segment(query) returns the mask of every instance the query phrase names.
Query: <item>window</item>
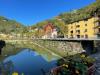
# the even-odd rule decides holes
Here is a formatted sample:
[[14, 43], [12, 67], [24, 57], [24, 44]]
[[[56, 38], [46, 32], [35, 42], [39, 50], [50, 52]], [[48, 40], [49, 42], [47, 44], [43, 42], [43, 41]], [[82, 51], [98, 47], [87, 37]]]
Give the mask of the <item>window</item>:
[[69, 31], [72, 33], [73, 33], [73, 31]]
[[100, 34], [100, 28], [98, 29], [99, 31]]
[[73, 28], [73, 26], [70, 27]]
[[79, 21], [76, 22], [79, 23]]
[[84, 25], [87, 26], [87, 24]]
[[88, 21], [88, 19], [84, 19], [84, 21]]
[[75, 26], [78, 28], [81, 26], [79, 25]]
[[87, 30], [86, 28], [84, 32], [87, 32]]
[[70, 38], [73, 38], [73, 35], [71, 35]]
[[80, 30], [76, 30], [77, 33], [80, 33]]
[[84, 35], [81, 35], [81, 38], [84, 38]]
[[100, 19], [100, 15], [98, 15], [99, 20]]
[[80, 38], [80, 35], [77, 35], [77, 38]]
[[85, 38], [88, 38], [88, 35], [86, 33]]
[[100, 24], [100, 22], [97, 22], [98, 27]]

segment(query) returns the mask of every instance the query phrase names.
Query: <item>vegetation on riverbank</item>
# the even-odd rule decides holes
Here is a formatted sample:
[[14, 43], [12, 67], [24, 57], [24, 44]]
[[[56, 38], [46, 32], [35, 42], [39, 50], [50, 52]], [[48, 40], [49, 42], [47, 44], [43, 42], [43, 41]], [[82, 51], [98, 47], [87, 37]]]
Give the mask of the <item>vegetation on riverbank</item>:
[[93, 74], [95, 70], [95, 66], [94, 65], [95, 59], [94, 59], [90, 57], [86, 54], [84, 53], [80, 53], [82, 54], [78, 54], [71, 56], [64, 57], [65, 60], [66, 58], [66, 61], [62, 59], [58, 60], [57, 65], [59, 66], [53, 69], [51, 70], [53, 71], [51, 71], [53, 75], [88, 75]]
[[[15, 55], [16, 54], [20, 52], [24, 49], [27, 48], [25, 49], [29, 49], [37, 52], [38, 54], [43, 56], [47, 61], [51, 61], [51, 60], [61, 58], [59, 56], [55, 55], [53, 55], [53, 52], [51, 52], [47, 49], [39, 46], [30, 40], [26, 41], [16, 41], [18, 42], [14, 41], [12, 42], [7, 42], [5, 47], [4, 47], [2, 51], [2, 55], [0, 56], [0, 60], [2, 60], [9, 56]], [[47, 60], [47, 59], [48, 59], [49, 60]]]

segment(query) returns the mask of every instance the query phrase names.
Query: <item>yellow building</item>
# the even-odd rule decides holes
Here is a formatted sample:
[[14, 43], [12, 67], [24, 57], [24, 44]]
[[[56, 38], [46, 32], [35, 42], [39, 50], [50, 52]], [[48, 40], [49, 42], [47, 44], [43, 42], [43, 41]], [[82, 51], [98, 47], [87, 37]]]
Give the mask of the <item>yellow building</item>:
[[100, 24], [99, 20], [100, 22], [100, 17], [92, 17], [87, 19], [86, 19], [75, 22], [72, 23], [67, 25], [68, 27], [68, 38], [96, 38], [100, 37]]

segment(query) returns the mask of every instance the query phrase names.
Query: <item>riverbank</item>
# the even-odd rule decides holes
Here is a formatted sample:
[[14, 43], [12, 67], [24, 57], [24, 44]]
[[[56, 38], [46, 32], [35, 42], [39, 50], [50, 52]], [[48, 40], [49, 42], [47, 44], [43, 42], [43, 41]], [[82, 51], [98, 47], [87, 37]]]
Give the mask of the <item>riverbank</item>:
[[55, 59], [62, 58], [58, 55], [57, 55], [53, 52], [45, 48], [40, 46], [41, 45], [38, 45], [31, 40], [6, 40], [6, 45], [3, 49], [2, 51], [2, 55], [0, 56], [0, 60], [2, 60], [10, 56], [15, 55], [20, 52], [21, 52], [23, 48], [28, 48], [28, 49], [36, 51], [38, 53], [40, 54], [38, 55], [42, 55], [42, 56], [47, 58], [49, 62], [50, 61], [54, 58], [54, 59], [57, 58]]
[[70, 55], [74, 55], [78, 53], [81, 53], [82, 49], [83, 50], [82, 46], [80, 42], [74, 42], [60, 41], [52, 41], [38, 40], [5, 40], [7, 44], [6, 47], [3, 48], [3, 50], [2, 54], [0, 58], [0, 60], [4, 59], [6, 57], [17, 54], [18, 53], [24, 48], [28, 48], [29, 49], [34, 50], [40, 54], [41, 55], [46, 57], [50, 60], [53, 58], [62, 58]]

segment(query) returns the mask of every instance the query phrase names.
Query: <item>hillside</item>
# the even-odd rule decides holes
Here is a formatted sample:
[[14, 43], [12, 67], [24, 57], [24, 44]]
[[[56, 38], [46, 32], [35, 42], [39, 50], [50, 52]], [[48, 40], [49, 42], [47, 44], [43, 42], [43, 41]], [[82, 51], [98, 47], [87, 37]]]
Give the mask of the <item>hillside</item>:
[[22, 30], [24, 26], [21, 24], [13, 20], [8, 19], [4, 17], [0, 16], [0, 33], [3, 33], [8, 34], [13, 32], [13, 33], [17, 32], [15, 33], [20, 32], [22, 31], [20, 30]]
[[77, 21], [89, 18], [96, 15], [100, 15], [100, 0], [97, 0], [97, 1], [91, 4], [90, 5], [80, 9], [69, 12], [62, 13], [55, 18], [60, 19], [63, 21], [67, 24]]

